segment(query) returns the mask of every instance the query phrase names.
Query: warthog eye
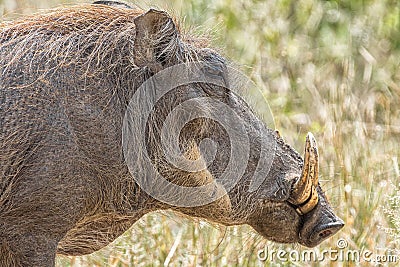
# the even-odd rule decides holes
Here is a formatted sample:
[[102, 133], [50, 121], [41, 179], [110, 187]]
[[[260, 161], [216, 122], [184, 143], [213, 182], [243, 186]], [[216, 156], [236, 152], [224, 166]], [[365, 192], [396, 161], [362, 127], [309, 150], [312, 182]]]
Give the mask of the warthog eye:
[[212, 63], [214, 64], [206, 63], [202, 68], [203, 73], [207, 77], [205, 77], [210, 83], [224, 87], [228, 87], [228, 85], [224, 71], [226, 66], [219, 62]]
[[223, 73], [222, 66], [214, 65], [205, 65], [203, 68], [204, 73], [208, 76], [212, 77], [213, 78], [223, 78]]

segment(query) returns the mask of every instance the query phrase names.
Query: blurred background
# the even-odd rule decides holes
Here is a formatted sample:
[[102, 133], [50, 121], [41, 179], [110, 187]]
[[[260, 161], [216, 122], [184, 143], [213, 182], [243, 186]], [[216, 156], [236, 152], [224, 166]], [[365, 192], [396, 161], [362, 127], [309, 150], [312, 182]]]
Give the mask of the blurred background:
[[[347, 249], [356, 250], [368, 249], [376, 254], [399, 254], [400, 230], [400, 171], [400, 2], [396, 0], [355, 0], [333, 1], [305, 0], [249, 0], [155, 0], [151, 1], [125, 1], [143, 8], [154, 7], [166, 10], [180, 21], [184, 32], [201, 35], [211, 40], [211, 45], [240, 67], [260, 88], [268, 101], [275, 119], [275, 125], [286, 141], [301, 152], [307, 131], [312, 131], [316, 137], [320, 147], [321, 169], [321, 183], [339, 216], [344, 219], [346, 225], [342, 231], [314, 250], [319, 251], [329, 248], [337, 249], [337, 242], [341, 237], [349, 243]], [[282, 266], [303, 266], [300, 262], [261, 261], [257, 260], [257, 251], [266, 246], [270, 249], [305, 250], [298, 245], [280, 245], [264, 240], [247, 226], [227, 227], [212, 225], [206, 222], [181, 217], [169, 212], [148, 214], [115, 242], [98, 252], [84, 257], [58, 257], [56, 266]], [[8, 20], [45, 9], [92, 1], [32, 0], [0, 0], [0, 21]], [[326, 262], [309, 264], [315, 266], [360, 266], [355, 262]], [[383, 263], [379, 266], [396, 266], [392, 263]]]

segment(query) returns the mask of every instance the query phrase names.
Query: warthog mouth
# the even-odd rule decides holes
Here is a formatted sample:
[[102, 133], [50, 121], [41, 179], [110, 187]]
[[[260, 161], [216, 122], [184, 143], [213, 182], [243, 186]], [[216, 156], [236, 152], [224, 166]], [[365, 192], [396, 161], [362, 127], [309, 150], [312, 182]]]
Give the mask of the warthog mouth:
[[298, 180], [293, 186], [291, 195], [289, 200], [289, 203], [293, 205], [299, 215], [304, 215], [311, 211], [317, 205], [319, 200], [317, 191], [316, 189], [318, 185], [318, 174], [319, 170], [318, 153], [317, 144], [315, 139], [312, 133], [308, 133], [306, 139], [304, 154], [304, 163], [302, 172], [301, 176]]
[[306, 139], [304, 154], [304, 164], [301, 176], [294, 184], [292, 188], [292, 192], [288, 202], [297, 212], [303, 222], [299, 232], [299, 237], [300, 243], [308, 247], [313, 247], [319, 244], [339, 231], [344, 226], [344, 222], [330, 210], [329, 206], [325, 205], [325, 200], [321, 199], [317, 191], [318, 185], [319, 164], [318, 159], [318, 150], [316, 141], [314, 137], [311, 133], [308, 133]]

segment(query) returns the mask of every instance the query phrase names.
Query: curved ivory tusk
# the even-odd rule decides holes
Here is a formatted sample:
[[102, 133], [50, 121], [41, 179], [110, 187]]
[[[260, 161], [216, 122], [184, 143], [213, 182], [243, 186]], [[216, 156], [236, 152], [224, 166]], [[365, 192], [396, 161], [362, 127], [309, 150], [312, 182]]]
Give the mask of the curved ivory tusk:
[[312, 133], [308, 133], [306, 139], [304, 158], [304, 164], [301, 176], [294, 186], [291, 195], [289, 202], [297, 206], [297, 212], [302, 215], [310, 211], [317, 205], [318, 201], [318, 194], [316, 190], [318, 183], [319, 164], [318, 159], [318, 153], [317, 144], [315, 139]]

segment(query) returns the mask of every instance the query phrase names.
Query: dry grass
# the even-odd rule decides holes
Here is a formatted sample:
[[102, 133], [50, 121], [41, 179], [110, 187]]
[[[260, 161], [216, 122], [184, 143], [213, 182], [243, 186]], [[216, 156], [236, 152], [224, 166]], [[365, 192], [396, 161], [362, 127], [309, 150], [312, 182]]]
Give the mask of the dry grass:
[[[161, 1], [149, 3], [166, 9], [181, 17], [185, 25], [196, 25], [191, 31], [208, 32], [215, 37], [214, 45], [221, 48], [230, 59], [239, 63], [263, 91], [268, 100], [275, 118], [276, 126], [287, 141], [301, 151], [306, 131], [312, 131], [318, 140], [320, 148], [323, 187], [338, 213], [347, 224], [342, 231], [316, 249], [336, 248], [336, 243], [339, 238], [347, 239], [350, 249], [367, 249], [377, 254], [384, 254], [399, 247], [400, 215], [398, 208], [399, 191], [400, 125], [400, 2], [386, 0], [342, 1], [294, 0], [288, 1], [174, 0], [166, 4]], [[158, 266], [162, 265], [179, 266], [254, 266], [263, 265], [257, 258], [257, 251], [266, 244], [271, 248], [303, 249], [299, 247], [273, 244], [260, 238], [248, 227], [215, 227], [200, 221], [195, 221], [167, 213], [147, 215], [130, 230], [112, 244], [93, 255], [73, 258], [59, 257], [57, 266]], [[40, 8], [57, 6], [62, 1], [18, 1], [19, 5], [13, 5], [14, 1], [0, 1], [0, 13], [29, 13]], [[357, 266], [354, 262], [323, 262], [314, 266]], [[271, 266], [298, 264], [273, 261]], [[149, 5], [139, 0], [141, 7]], [[383, 266], [395, 266], [385, 262]]]

